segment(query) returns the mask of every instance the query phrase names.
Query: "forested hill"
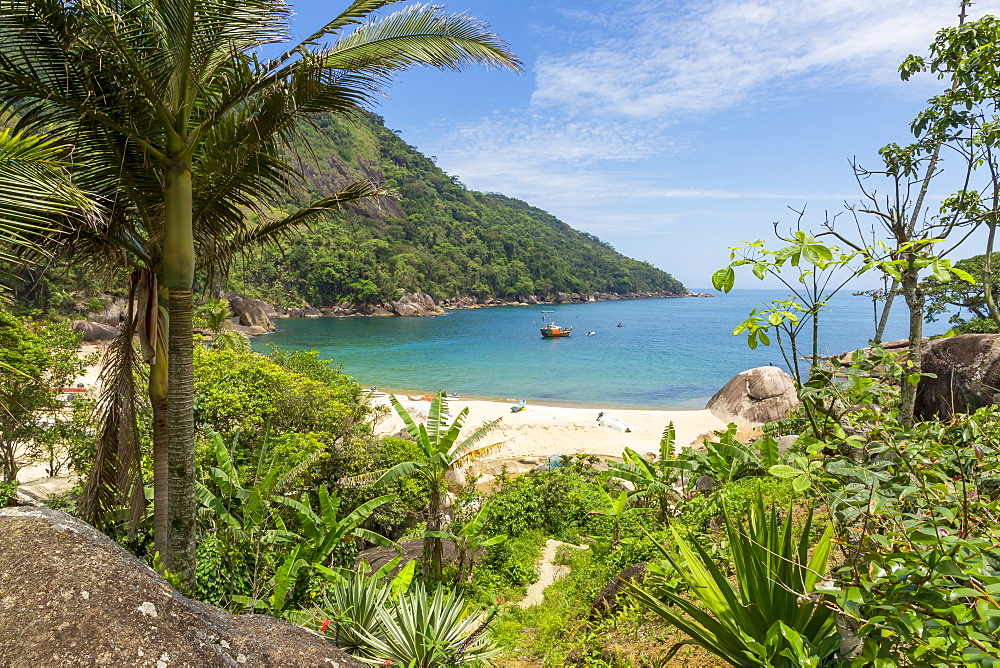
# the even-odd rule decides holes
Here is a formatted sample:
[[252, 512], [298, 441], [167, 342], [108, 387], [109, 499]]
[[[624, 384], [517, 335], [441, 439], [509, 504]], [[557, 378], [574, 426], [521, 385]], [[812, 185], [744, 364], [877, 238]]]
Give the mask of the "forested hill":
[[685, 292], [680, 282], [652, 265], [624, 257], [593, 235], [577, 231], [548, 213], [515, 199], [498, 194], [471, 191], [385, 127], [379, 116], [367, 115], [350, 120], [325, 115], [304, 130], [301, 142], [293, 149], [303, 162], [309, 190], [297, 201], [286, 202], [288, 210], [334, 192], [347, 183], [366, 176], [384, 181], [398, 191], [401, 199], [390, 201], [380, 210], [372, 205], [296, 232], [276, 246], [259, 251], [231, 275], [232, 288], [288, 306], [305, 300], [316, 307], [345, 302], [374, 304], [396, 299], [400, 291], [422, 291], [440, 299], [460, 296], [509, 299], [531, 296], [552, 297], [558, 292], [589, 293]]

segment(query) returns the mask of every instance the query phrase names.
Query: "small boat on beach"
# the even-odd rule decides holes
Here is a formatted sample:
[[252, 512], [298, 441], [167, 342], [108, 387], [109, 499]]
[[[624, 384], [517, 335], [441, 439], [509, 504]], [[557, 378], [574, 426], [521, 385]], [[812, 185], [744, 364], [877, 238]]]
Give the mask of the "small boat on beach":
[[547, 338], [566, 337], [570, 335], [572, 330], [572, 326], [567, 328], [561, 327], [552, 322], [550, 322], [548, 326], [540, 328], [540, 331], [543, 338]]
[[602, 415], [599, 419], [599, 423], [604, 426], [606, 426], [622, 433], [628, 433], [632, 432], [632, 427], [630, 424], [619, 418], [611, 416], [606, 416]]
[[514, 413], [522, 411], [526, 408], [526, 399], [522, 399], [516, 404], [510, 407], [510, 412]]

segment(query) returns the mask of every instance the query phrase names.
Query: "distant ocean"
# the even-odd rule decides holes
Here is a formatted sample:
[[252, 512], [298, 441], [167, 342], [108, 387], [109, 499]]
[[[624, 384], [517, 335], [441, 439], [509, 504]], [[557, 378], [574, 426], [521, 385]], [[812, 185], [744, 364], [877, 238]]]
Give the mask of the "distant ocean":
[[[265, 352], [270, 344], [293, 349], [318, 349], [321, 357], [338, 363], [362, 385], [421, 393], [443, 389], [463, 396], [514, 401], [521, 399], [572, 405], [648, 408], [703, 408], [706, 400], [741, 370], [762, 365], [786, 366], [772, 336], [772, 346], [749, 350], [744, 335], [733, 337], [731, 331], [753, 308], [787, 296], [778, 290], [735, 290], [727, 296], [613, 301], [569, 305], [511, 306], [449, 311], [446, 316], [421, 318], [367, 317], [278, 320], [278, 332], [253, 339], [253, 348]], [[821, 354], [836, 354], [865, 346], [874, 329], [871, 300], [847, 294], [836, 297], [821, 315]], [[884, 341], [906, 337], [906, 306], [898, 298]], [[539, 332], [543, 314], [560, 325], [574, 327], [569, 338], [542, 339]], [[946, 322], [925, 324], [925, 334], [944, 333]]]

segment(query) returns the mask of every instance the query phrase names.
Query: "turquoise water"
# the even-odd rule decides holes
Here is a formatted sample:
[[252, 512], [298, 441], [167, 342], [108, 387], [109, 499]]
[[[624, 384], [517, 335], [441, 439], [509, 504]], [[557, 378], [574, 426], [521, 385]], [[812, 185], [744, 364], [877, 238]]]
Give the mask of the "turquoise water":
[[[719, 297], [613, 301], [571, 305], [513, 306], [451, 311], [445, 316], [429, 318], [370, 317], [278, 320], [278, 332], [254, 339], [253, 347], [264, 352], [269, 344], [320, 351], [322, 358], [337, 362], [363, 385], [424, 393], [441, 389], [467, 396], [516, 401], [520, 399], [594, 406], [677, 408], [702, 408], [710, 396], [741, 370], [770, 363], [785, 367], [777, 345], [748, 350], [745, 336], [733, 337], [730, 333], [752, 308], [786, 296], [784, 292], [768, 290], [739, 290]], [[821, 354], [833, 354], [863, 347], [873, 332], [871, 301], [866, 298], [846, 295], [835, 298], [821, 317]], [[548, 340], [540, 337], [541, 309], [559, 325], [574, 327], [572, 337]], [[906, 337], [906, 313], [900, 298], [884, 340]], [[929, 324], [927, 334], [942, 333], [947, 327], [941, 322]]]

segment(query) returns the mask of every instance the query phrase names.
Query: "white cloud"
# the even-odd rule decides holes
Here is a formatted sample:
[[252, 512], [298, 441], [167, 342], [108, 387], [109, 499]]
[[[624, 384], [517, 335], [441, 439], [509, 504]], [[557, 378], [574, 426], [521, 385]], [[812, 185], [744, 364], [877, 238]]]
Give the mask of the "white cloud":
[[[924, 53], [938, 28], [955, 23], [956, 2], [949, 0], [643, 0], [628, 5], [602, 0], [592, 0], [560, 12], [565, 22], [539, 26], [536, 32], [545, 38], [532, 72], [535, 85], [529, 108], [500, 111], [489, 117], [429, 129], [418, 143], [439, 158], [440, 165], [475, 189], [502, 192], [525, 200], [610, 241], [643, 235], [678, 235], [682, 219], [708, 221], [727, 217], [755, 224], [788, 215], [784, 203], [816, 202], [820, 206], [856, 199], [856, 193], [842, 193], [845, 183], [812, 186], [782, 187], [780, 175], [770, 187], [717, 180], [705, 188], [685, 178], [679, 157], [697, 159], [701, 131], [709, 134], [713, 122], [739, 123], [736, 112], [810, 100], [833, 89], [865, 105], [876, 91], [921, 100], [942, 84], [926, 76], [922, 82], [900, 82], [896, 68], [908, 53]], [[982, 0], [973, 6], [973, 18], [1000, 10], [1000, 0]], [[784, 142], [779, 130], [772, 141]]]
[[[922, 53], [938, 27], [955, 23], [955, 3], [949, 1], [905, 0], [826, 0], [730, 0], [679, 7], [676, 3], [648, 0], [610, 17], [611, 30], [594, 31], [589, 47], [562, 54], [554, 51], [541, 55], [534, 70], [537, 86], [532, 98], [532, 107], [573, 117], [594, 115], [651, 119], [677, 114], [716, 112], [763, 93], [771, 86], [793, 79], [803, 79], [814, 85], [840, 85], [846, 82], [888, 84], [898, 82], [896, 67], [908, 53]], [[1000, 2], [985, 2], [975, 5], [976, 16], [1000, 8]]]

